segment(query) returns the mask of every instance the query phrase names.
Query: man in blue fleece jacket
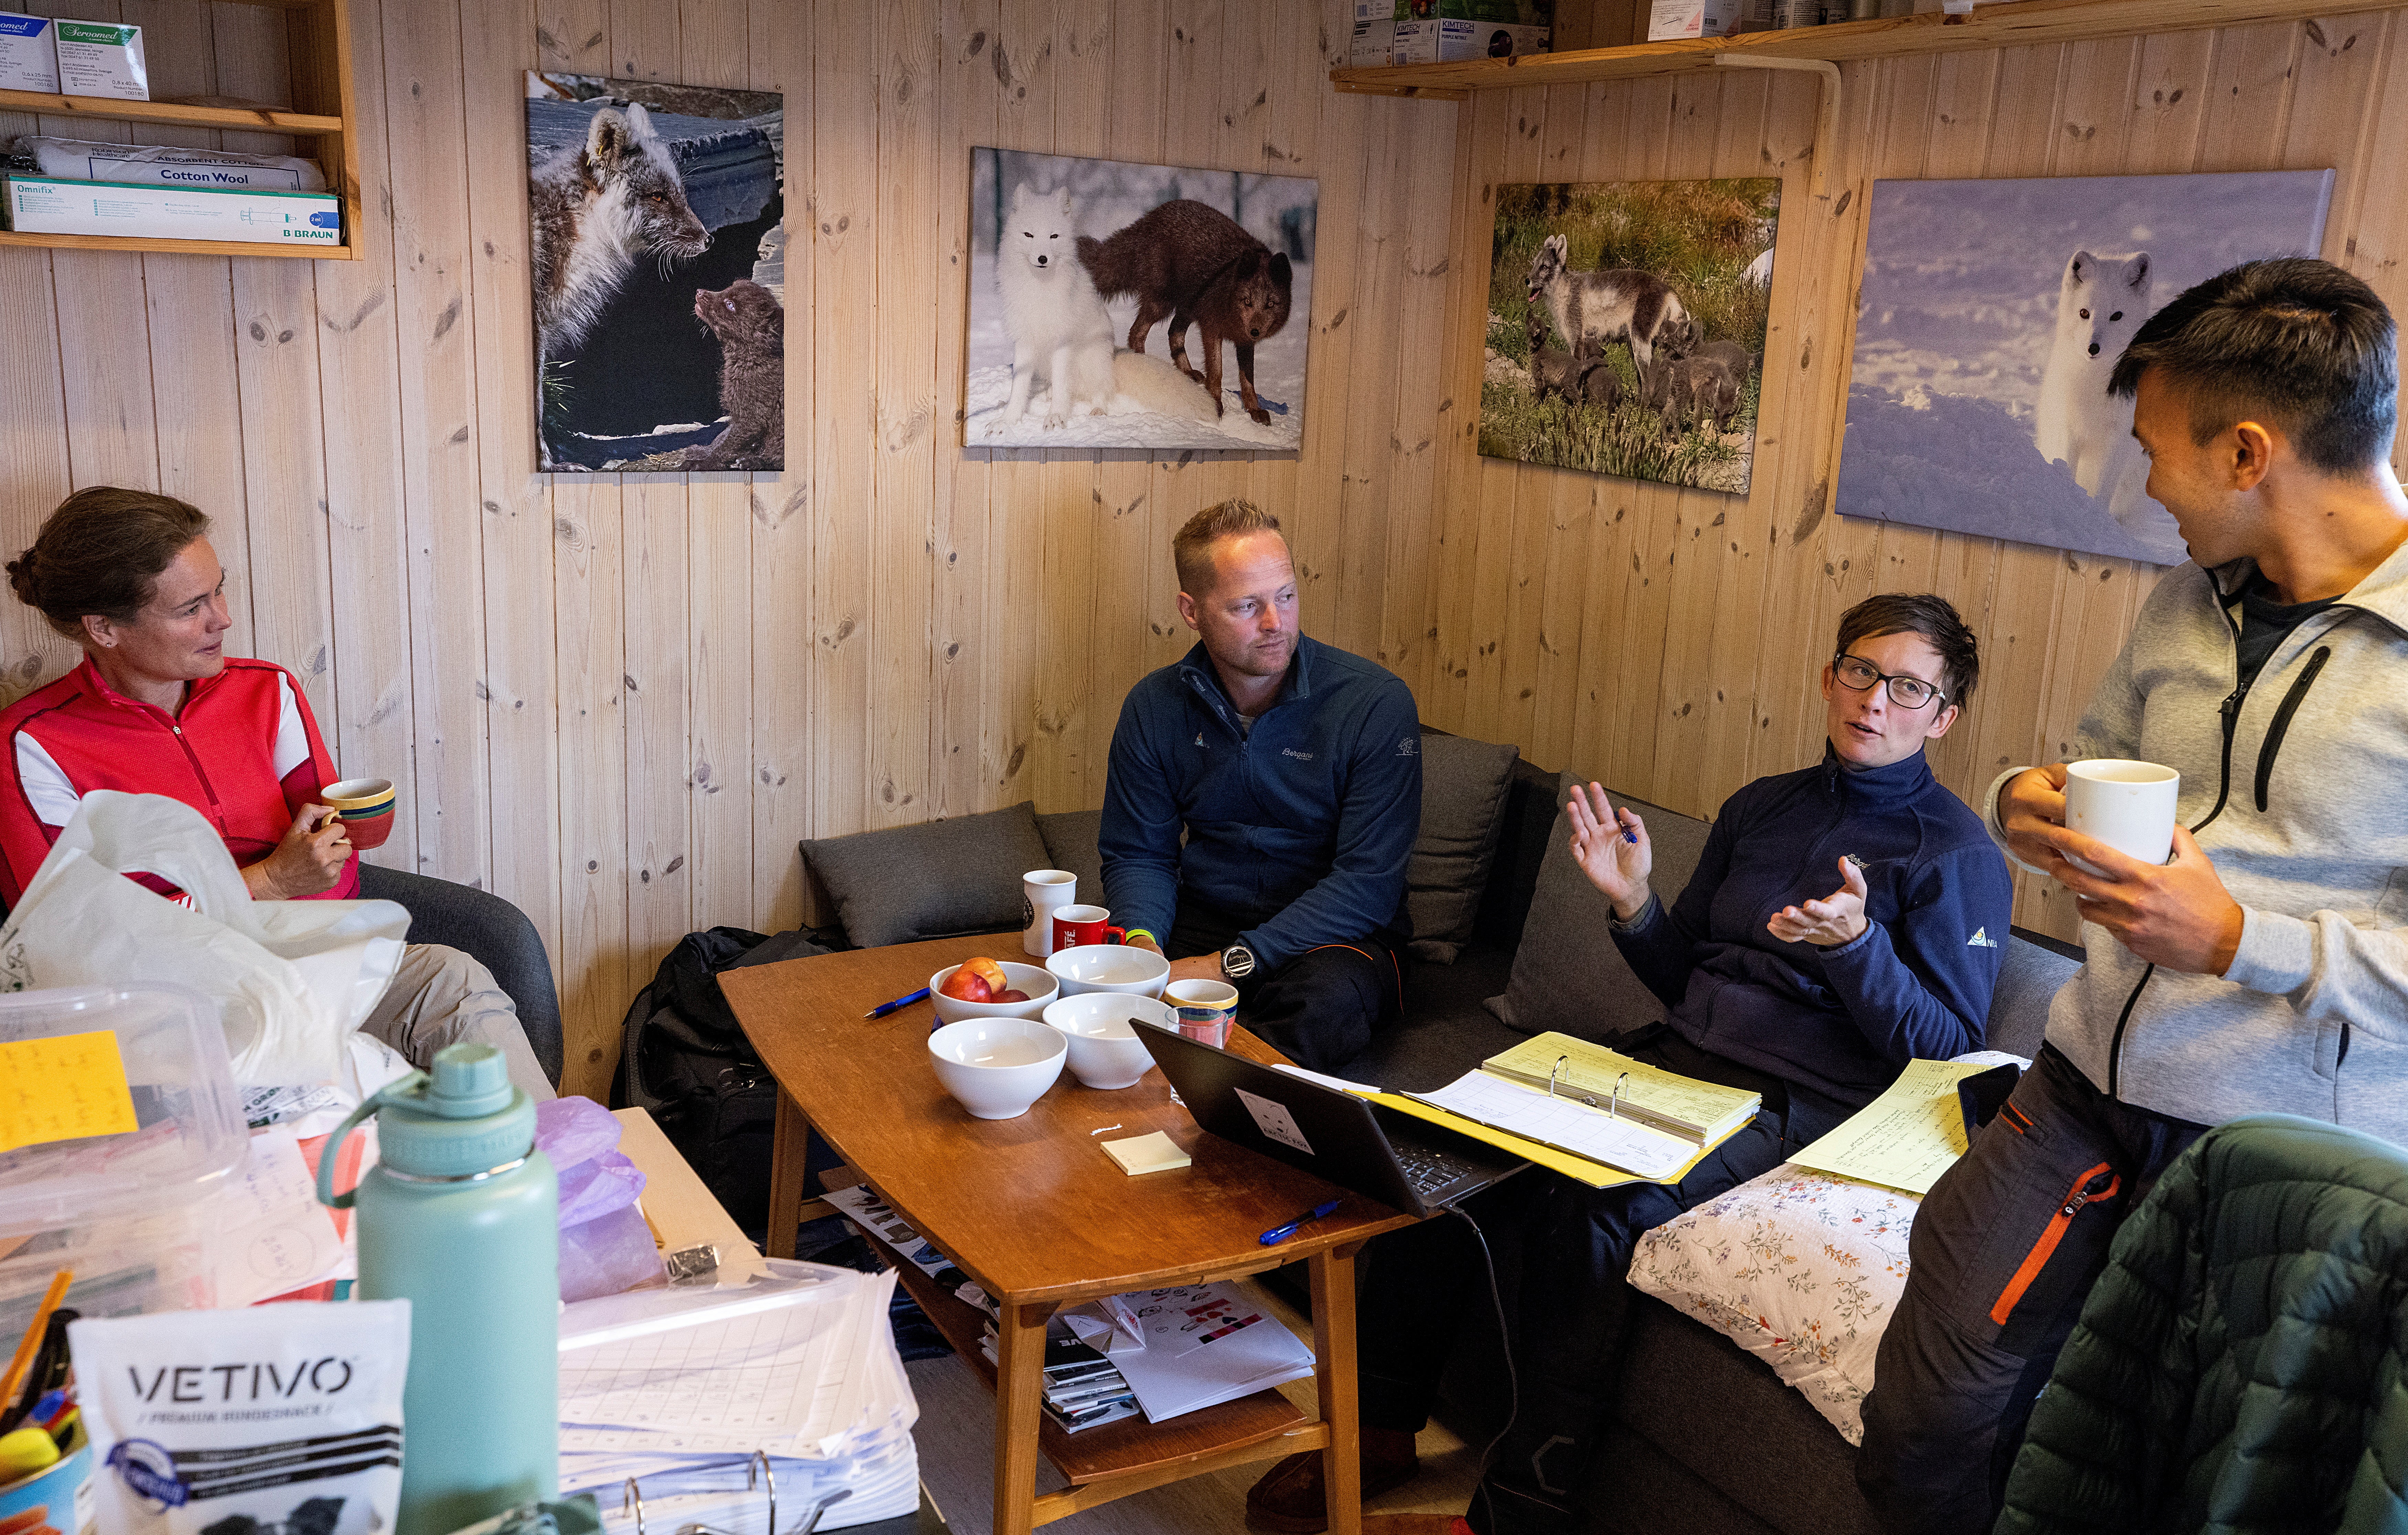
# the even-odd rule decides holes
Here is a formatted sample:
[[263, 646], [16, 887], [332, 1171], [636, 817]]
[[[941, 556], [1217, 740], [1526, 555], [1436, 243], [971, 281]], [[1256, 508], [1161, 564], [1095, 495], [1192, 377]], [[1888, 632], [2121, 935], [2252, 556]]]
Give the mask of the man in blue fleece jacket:
[[[1481, 1227], [1520, 1230], [1524, 1251], [1517, 1415], [1470, 1516], [1485, 1531], [1570, 1531], [1584, 1528], [1588, 1481], [1617, 1372], [1629, 1294], [1625, 1277], [1641, 1233], [1779, 1164], [1878, 1096], [1912, 1058], [1947, 1058], [1979, 1049], [2011, 916], [2013, 885], [1981, 820], [1931, 776], [1922, 748], [1954, 725], [1977, 679], [1976, 639], [1942, 597], [1884, 595], [1849, 610], [1821, 677], [1828, 740], [1820, 765], [1752, 782], [1724, 804], [1688, 884], [1669, 907], [1651, 889], [1652, 850], [1643, 820], [1591, 784], [1569, 804], [1571, 856], [1612, 904], [1612, 940], [1668, 1011], [1665, 1022], [1635, 1028], [1612, 1041], [1627, 1055], [1684, 1075], [1760, 1093], [1762, 1112], [1673, 1184], [1636, 1182], [1599, 1189], [1556, 1176], [1518, 1177], [1471, 1201]], [[1365, 1495], [1400, 1485], [1419, 1470], [1412, 1451], [1462, 1320], [1486, 1306], [1485, 1269], [1472, 1234], [1455, 1221], [1430, 1221], [1370, 1244], [1358, 1329]], [[1250, 1520], [1257, 1528], [1299, 1533], [1323, 1528], [1319, 1456], [1284, 1461], [1249, 1493]]]
[[1328, 1069], [1357, 1054], [1401, 1007], [1400, 949], [1411, 935], [1405, 907], [1407, 865], [1419, 830], [1421, 775], [1417, 710], [1407, 685], [1380, 666], [1301, 636], [1295, 571], [1276, 518], [1243, 500], [1228, 500], [1197, 513], [1173, 538], [1180, 613], [1200, 640], [1182, 660], [1142, 678], [1125, 700], [1111, 744], [1099, 841], [1106, 902], [1131, 943], [1172, 955], [1172, 979], [1222, 978], [1240, 987], [1245, 1025], [1305, 1067]]

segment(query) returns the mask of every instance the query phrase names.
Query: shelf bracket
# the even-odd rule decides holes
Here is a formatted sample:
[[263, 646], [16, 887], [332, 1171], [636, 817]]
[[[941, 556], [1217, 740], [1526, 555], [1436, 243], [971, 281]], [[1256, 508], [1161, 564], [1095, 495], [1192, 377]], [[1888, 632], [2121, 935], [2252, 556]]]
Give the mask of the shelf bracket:
[[1713, 55], [1714, 66], [1813, 72], [1821, 77], [1822, 84], [1815, 134], [1812, 151], [1813, 161], [1813, 193], [1818, 196], [1828, 196], [1830, 178], [1828, 157], [1836, 145], [1836, 131], [1843, 87], [1838, 65], [1828, 60], [1779, 57], [1720, 50]]

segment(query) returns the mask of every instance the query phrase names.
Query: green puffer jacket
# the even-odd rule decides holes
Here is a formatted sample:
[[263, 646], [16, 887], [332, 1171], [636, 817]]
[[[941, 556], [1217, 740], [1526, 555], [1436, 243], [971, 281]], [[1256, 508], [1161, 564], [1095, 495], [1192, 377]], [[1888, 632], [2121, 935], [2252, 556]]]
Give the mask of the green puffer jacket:
[[2361, 1133], [2288, 1114], [2238, 1118], [2209, 1132], [2170, 1168], [2125, 1227], [2037, 1406], [2008, 1483], [1999, 1533], [2204, 1531], [2231, 1535], [2321, 1531], [2408, 1533], [2408, 1151]]

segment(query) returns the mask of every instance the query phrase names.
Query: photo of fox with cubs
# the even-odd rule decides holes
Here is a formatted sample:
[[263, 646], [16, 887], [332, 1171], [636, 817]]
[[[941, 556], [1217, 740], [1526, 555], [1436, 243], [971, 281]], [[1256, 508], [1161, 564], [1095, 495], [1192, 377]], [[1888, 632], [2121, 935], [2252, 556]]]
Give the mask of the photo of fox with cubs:
[[1498, 187], [1478, 445], [1484, 455], [1742, 494], [1751, 475], [1780, 199], [1777, 178], [1692, 181], [1526, 184]]
[[783, 467], [783, 351], [782, 94], [533, 72], [527, 76], [531, 274], [537, 361], [539, 469], [548, 472], [777, 472]]
[[972, 150], [969, 326], [963, 420], [965, 447], [1019, 447], [1293, 450], [1299, 446], [1318, 183], [1309, 179], [982, 149]]

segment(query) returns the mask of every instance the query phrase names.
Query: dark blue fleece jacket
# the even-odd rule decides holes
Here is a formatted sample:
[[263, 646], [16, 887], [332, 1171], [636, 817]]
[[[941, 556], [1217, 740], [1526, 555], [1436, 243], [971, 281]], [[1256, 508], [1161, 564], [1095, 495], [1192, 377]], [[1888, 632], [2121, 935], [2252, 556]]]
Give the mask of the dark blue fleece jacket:
[[[1943, 1059], [1983, 1048], [1984, 1026], [2008, 937], [2013, 894], [2009, 874], [1981, 819], [1933, 779], [1922, 753], [1883, 768], [1848, 772], [1828, 747], [1821, 766], [1755, 781], [1731, 796], [1713, 824], [1694, 876], [1670, 910], [1655, 901], [1613, 939], [1640, 979], [1670, 1008], [1670, 1025], [1706, 1051], [1860, 1106], [1885, 1088], [1911, 1058]], [[1776, 911], [1841, 888], [1837, 860], [1845, 853], [1864, 857], [1869, 926], [1852, 942], [1831, 949], [1774, 939], [1765, 925]]]
[[1419, 826], [1422, 765], [1416, 704], [1404, 681], [1372, 662], [1304, 637], [1275, 701], [1246, 733], [1200, 642], [1181, 662], [1148, 674], [1127, 695], [1112, 740], [1099, 840], [1105, 897], [1117, 925], [1149, 928], [1167, 947], [1180, 901], [1195, 900], [1250, 925], [1240, 934], [1266, 973], [1314, 946], [1405, 927], [1406, 871]]

